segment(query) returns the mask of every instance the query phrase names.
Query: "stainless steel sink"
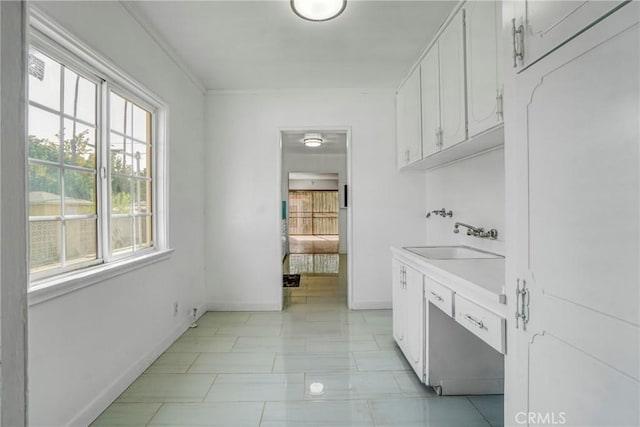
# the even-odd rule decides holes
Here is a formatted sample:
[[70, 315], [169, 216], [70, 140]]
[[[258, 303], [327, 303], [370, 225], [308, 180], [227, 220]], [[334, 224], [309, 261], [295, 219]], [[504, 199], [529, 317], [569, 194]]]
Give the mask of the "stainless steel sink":
[[505, 258], [501, 255], [464, 246], [426, 246], [424, 247], [404, 247], [404, 249], [428, 259], [438, 259], [442, 260], [449, 259], [494, 259]]

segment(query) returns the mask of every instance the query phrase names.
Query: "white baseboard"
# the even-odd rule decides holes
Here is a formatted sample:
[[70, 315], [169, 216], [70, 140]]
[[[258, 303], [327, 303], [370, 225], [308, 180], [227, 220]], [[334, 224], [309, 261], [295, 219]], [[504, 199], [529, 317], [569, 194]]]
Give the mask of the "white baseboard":
[[356, 310], [381, 309], [392, 309], [392, 301], [353, 301], [351, 309]]
[[[171, 331], [158, 345], [141, 357], [112, 382], [75, 416], [66, 426], [84, 426], [88, 425], [92, 422], [130, 385], [181, 335], [187, 330], [192, 321], [192, 317], [188, 317], [178, 326]], [[197, 312], [199, 317], [207, 311], [205, 305], [199, 306]]]
[[[202, 309], [206, 311], [281, 311], [281, 303], [275, 302], [270, 303], [258, 302], [226, 302], [220, 301], [218, 302], [205, 304]], [[381, 309], [391, 309], [392, 305], [391, 301], [359, 301], [353, 303], [351, 309], [356, 310]]]
[[463, 378], [459, 379], [448, 379], [437, 381], [437, 384], [441, 386], [443, 395], [475, 395], [498, 394], [504, 394], [504, 378]]
[[282, 302], [273, 302], [269, 303], [261, 302], [243, 302], [221, 301], [208, 303], [204, 306], [207, 311], [281, 311]]

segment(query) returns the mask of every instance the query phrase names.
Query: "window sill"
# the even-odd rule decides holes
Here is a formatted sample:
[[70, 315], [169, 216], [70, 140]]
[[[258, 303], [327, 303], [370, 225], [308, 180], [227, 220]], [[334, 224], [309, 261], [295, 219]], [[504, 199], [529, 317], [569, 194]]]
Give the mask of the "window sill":
[[136, 257], [117, 261], [88, 268], [62, 276], [42, 280], [35, 282], [28, 292], [28, 305], [33, 306], [75, 291], [104, 281], [155, 263], [168, 259], [174, 251], [173, 249], [165, 249]]

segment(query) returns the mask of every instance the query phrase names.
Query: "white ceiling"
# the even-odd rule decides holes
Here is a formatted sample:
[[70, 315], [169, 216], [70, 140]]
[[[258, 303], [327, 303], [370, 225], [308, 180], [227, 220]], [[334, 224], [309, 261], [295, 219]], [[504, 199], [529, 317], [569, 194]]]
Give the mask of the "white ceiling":
[[268, 89], [382, 88], [395, 89], [433, 36], [439, 26], [456, 4], [458, 0], [440, 1], [416, 0], [411, 1], [349, 0], [345, 12], [336, 19], [326, 22], [311, 22], [300, 19], [290, 9], [289, 0], [235, 1], [129, 1], [124, 4], [186, 67], [208, 89], [221, 90]]
[[[312, 130], [308, 130], [303, 132], [287, 131], [282, 131], [282, 147], [284, 152], [295, 154], [346, 154], [346, 133], [333, 131]], [[321, 133], [324, 143], [319, 147], [306, 147], [302, 142], [304, 133]]]

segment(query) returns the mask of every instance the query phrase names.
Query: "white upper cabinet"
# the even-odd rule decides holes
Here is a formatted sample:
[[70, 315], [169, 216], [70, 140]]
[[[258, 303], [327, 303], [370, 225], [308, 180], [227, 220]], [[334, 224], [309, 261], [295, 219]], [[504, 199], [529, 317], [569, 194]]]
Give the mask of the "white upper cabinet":
[[470, 138], [501, 123], [503, 119], [502, 114], [502, 61], [500, 56], [501, 50], [501, 5], [494, 1], [472, 1], [465, 4], [467, 75], [468, 131]]
[[438, 43], [435, 43], [427, 53], [420, 67], [421, 71], [422, 89], [422, 143], [423, 157], [426, 157], [440, 150], [440, 135], [441, 131], [440, 120], [440, 88], [438, 50]]
[[515, 11], [512, 20], [514, 45], [513, 52], [513, 65], [517, 68], [523, 68], [531, 64], [556, 48], [620, 6], [624, 1], [620, 0], [572, 1], [568, 0], [552, 1], [527, 0], [514, 3]]
[[398, 167], [402, 167], [421, 159], [422, 155], [421, 120], [420, 81], [420, 71], [418, 67], [409, 77], [398, 91], [396, 97], [397, 131], [397, 157]]
[[442, 33], [438, 39], [439, 51], [440, 85], [441, 115], [441, 145], [443, 149], [456, 144], [465, 140], [467, 136], [466, 131], [465, 80], [464, 29], [464, 10], [460, 10]]
[[[506, 76], [505, 89], [510, 107], [505, 123], [506, 145], [506, 206], [510, 213], [507, 226], [511, 230], [507, 242], [507, 295], [514, 295], [507, 302], [512, 315], [507, 328], [508, 356], [506, 360], [506, 423], [512, 422], [517, 413], [551, 414], [564, 418], [566, 425], [613, 426], [640, 425], [638, 406], [640, 399], [640, 298], [638, 260], [640, 256], [640, 168], [639, 164], [640, 70], [640, 4], [631, 2], [521, 72], [514, 70]], [[561, 34], [574, 34], [575, 22], [568, 18], [552, 31]], [[602, 209], [615, 213], [613, 218], [603, 218]], [[547, 27], [554, 20], [547, 16]], [[583, 2], [585, 9], [592, 2]]]
[[[501, 39], [498, 35], [502, 27], [500, 1], [472, 1], [460, 5], [449, 18], [429, 48], [416, 71], [407, 78], [397, 95], [398, 167], [419, 170], [425, 170], [482, 152], [503, 144], [502, 123], [502, 80]], [[420, 153], [416, 141], [420, 138]]]
[[464, 33], [464, 10], [460, 9], [437, 40], [428, 51], [421, 63], [422, 97], [422, 141], [423, 157], [427, 157], [435, 153], [465, 140], [467, 136], [466, 129]]

